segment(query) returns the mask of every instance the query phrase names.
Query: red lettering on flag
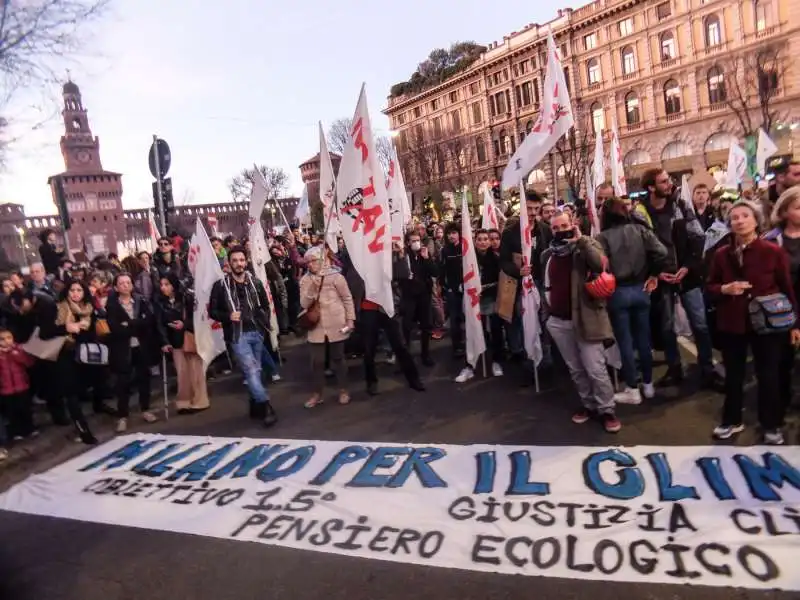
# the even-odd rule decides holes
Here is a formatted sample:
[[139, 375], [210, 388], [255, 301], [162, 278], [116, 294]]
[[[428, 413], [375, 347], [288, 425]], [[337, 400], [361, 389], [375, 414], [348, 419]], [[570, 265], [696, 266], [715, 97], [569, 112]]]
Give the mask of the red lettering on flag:
[[386, 225], [381, 225], [378, 229], [372, 241], [368, 245], [368, 249], [370, 253], [375, 254], [382, 251], [384, 248], [384, 239], [386, 231]]
[[378, 205], [368, 208], [362, 207], [358, 212], [357, 216], [354, 220], [352, 232], [356, 232], [361, 224], [362, 222], [364, 225], [364, 235], [367, 236], [376, 228], [376, 223], [382, 215], [382, 207]]
[[474, 307], [479, 304], [480, 300], [480, 295], [478, 289], [475, 287], [470, 287], [465, 289], [470, 299], [471, 307]]
[[369, 151], [365, 143], [363, 133], [363, 120], [359, 117], [357, 121], [353, 125], [351, 135], [354, 145], [357, 150], [361, 149], [362, 157], [362, 163], [366, 162], [369, 155]]

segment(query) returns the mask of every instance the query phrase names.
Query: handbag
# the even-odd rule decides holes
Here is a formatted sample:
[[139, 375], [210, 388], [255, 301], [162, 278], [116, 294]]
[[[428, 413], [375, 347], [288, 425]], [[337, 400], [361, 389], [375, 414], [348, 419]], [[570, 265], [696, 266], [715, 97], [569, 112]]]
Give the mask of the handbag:
[[36, 327], [28, 341], [20, 346], [27, 353], [42, 360], [52, 361], [56, 361], [66, 340], [66, 336], [60, 336], [45, 340], [41, 339], [39, 327]]
[[93, 366], [104, 366], [109, 364], [109, 350], [107, 346], [103, 344], [92, 342], [85, 342], [78, 345], [76, 349], [76, 361], [81, 364]]
[[107, 320], [108, 319], [98, 318], [95, 325], [95, 333], [98, 337], [102, 337], [106, 336], [110, 334], [110, 327]]
[[[761, 335], [785, 333], [789, 331], [795, 326], [797, 319], [792, 303], [784, 293], [778, 292], [771, 294], [753, 297], [749, 295], [748, 311], [751, 327], [754, 333]], [[728, 257], [735, 272], [744, 279], [743, 270], [729, 249]]]
[[297, 318], [296, 326], [304, 332], [308, 332], [314, 329], [318, 325], [321, 318], [321, 309], [319, 301], [325, 277], [323, 276], [321, 279], [319, 288], [316, 299], [304, 310], [300, 312]]

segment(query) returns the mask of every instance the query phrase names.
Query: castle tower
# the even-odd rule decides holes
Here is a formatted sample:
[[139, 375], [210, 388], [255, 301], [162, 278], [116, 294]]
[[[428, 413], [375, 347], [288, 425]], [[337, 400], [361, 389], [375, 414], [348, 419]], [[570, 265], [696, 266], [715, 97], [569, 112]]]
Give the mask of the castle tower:
[[70, 220], [71, 227], [67, 233], [68, 246], [74, 251], [86, 250], [89, 256], [118, 252], [118, 243], [125, 241], [125, 225], [122, 208], [122, 174], [104, 170], [101, 163], [99, 138], [93, 136], [79, 88], [75, 83], [69, 81], [63, 85], [64, 106], [62, 113], [65, 130], [59, 142], [66, 171], [48, 178], [48, 184], [54, 189], [57, 176], [61, 178]]
[[[320, 190], [320, 177], [321, 163], [320, 154], [318, 153], [300, 165], [301, 177], [304, 184], [308, 185], [308, 190], [310, 207], [313, 211], [315, 205], [321, 203]], [[329, 152], [335, 176], [338, 172], [341, 161], [341, 156], [335, 153]]]

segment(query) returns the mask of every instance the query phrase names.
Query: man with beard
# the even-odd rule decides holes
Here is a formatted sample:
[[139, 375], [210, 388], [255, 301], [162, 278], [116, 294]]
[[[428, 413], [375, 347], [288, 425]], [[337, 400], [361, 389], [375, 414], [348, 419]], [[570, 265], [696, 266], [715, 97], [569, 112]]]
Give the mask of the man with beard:
[[669, 175], [663, 168], [646, 170], [642, 178], [642, 185], [649, 195], [633, 209], [644, 219], [668, 251], [666, 265], [659, 277], [659, 284], [651, 297], [652, 305], [656, 313], [668, 369], [666, 375], [657, 384], [664, 386], [679, 385], [683, 379], [683, 371], [675, 327], [675, 300], [680, 298], [690, 324], [697, 350], [698, 363], [701, 369], [703, 385], [717, 389], [723, 384], [714, 370], [712, 360], [712, 348], [703, 296], [703, 248], [705, 241], [705, 234], [693, 210], [680, 199]]
[[243, 247], [233, 247], [228, 254], [231, 273], [215, 283], [210, 296], [209, 316], [223, 325], [225, 341], [232, 350], [245, 376], [250, 396], [250, 418], [262, 421], [267, 428], [277, 423], [277, 415], [269, 401], [269, 397], [261, 379], [262, 363], [277, 371], [265, 344], [265, 337], [269, 329], [269, 306], [265, 289], [260, 281], [256, 279], [246, 270], [247, 256]]

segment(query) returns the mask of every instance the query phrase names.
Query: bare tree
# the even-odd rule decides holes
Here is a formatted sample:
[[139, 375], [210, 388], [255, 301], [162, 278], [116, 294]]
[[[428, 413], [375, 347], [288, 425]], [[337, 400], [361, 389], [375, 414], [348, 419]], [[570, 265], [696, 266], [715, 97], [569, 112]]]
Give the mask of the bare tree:
[[[327, 139], [329, 150], [341, 155], [350, 141], [350, 131], [352, 124], [352, 119], [346, 118], [339, 118], [332, 122], [328, 132]], [[374, 140], [379, 160], [385, 172], [387, 171], [392, 151], [392, 145], [390, 139], [385, 136], [375, 136]]]
[[[765, 46], [755, 52], [732, 55], [720, 61], [709, 72], [709, 89], [716, 85], [719, 102], [724, 102], [732, 111], [736, 117], [744, 137], [754, 134], [762, 127], [767, 133], [777, 124], [779, 117], [774, 101], [780, 85], [784, 85], [789, 62], [788, 57], [784, 56], [783, 46], [776, 44]], [[714, 76], [719, 76], [718, 82], [711, 81]], [[715, 74], [714, 68], [719, 69]]]
[[[257, 167], [266, 182], [267, 201], [274, 200], [284, 197], [288, 189], [289, 177], [283, 169], [278, 167], [270, 167], [265, 165], [261, 165]], [[237, 175], [230, 180], [228, 187], [233, 201], [245, 201], [249, 200], [256, 172], [253, 168], [245, 168]]]
[[421, 125], [406, 130], [401, 147], [401, 153], [400, 160], [403, 171], [409, 185], [416, 188], [424, 188], [428, 194], [444, 174], [445, 158], [443, 150]]
[[470, 138], [466, 136], [460, 131], [450, 130], [443, 135], [443, 141], [439, 145], [446, 155], [446, 165], [445, 182], [454, 192], [471, 183], [470, 174], [472, 170], [473, 156], [473, 146], [470, 142]]
[[340, 118], [333, 121], [330, 126], [328, 131], [327, 140], [329, 150], [341, 155], [348, 144], [350, 139], [350, 131], [352, 123], [352, 119], [348, 118]]
[[[0, 10], [0, 76], [2, 88], [0, 92], [0, 111], [6, 112], [6, 107], [17, 91], [49, 87], [54, 80], [60, 79], [56, 72], [67, 65], [67, 61], [82, 49], [97, 22], [105, 13], [111, 0], [27, 0], [20, 2], [3, 0]], [[0, 117], [0, 152], [12, 141], [5, 135], [8, 122]], [[36, 129], [44, 123], [39, 122], [31, 128]], [[50, 117], [57, 115], [55, 111]]]
[[572, 194], [576, 199], [581, 197], [581, 189], [585, 182], [586, 169], [590, 164], [593, 152], [595, 135], [592, 131], [592, 126], [588, 123], [586, 117], [582, 118], [580, 108], [575, 112], [578, 117], [578, 123], [568, 131], [566, 135], [562, 136], [556, 144], [555, 149], [558, 164], [563, 167], [564, 177]]

